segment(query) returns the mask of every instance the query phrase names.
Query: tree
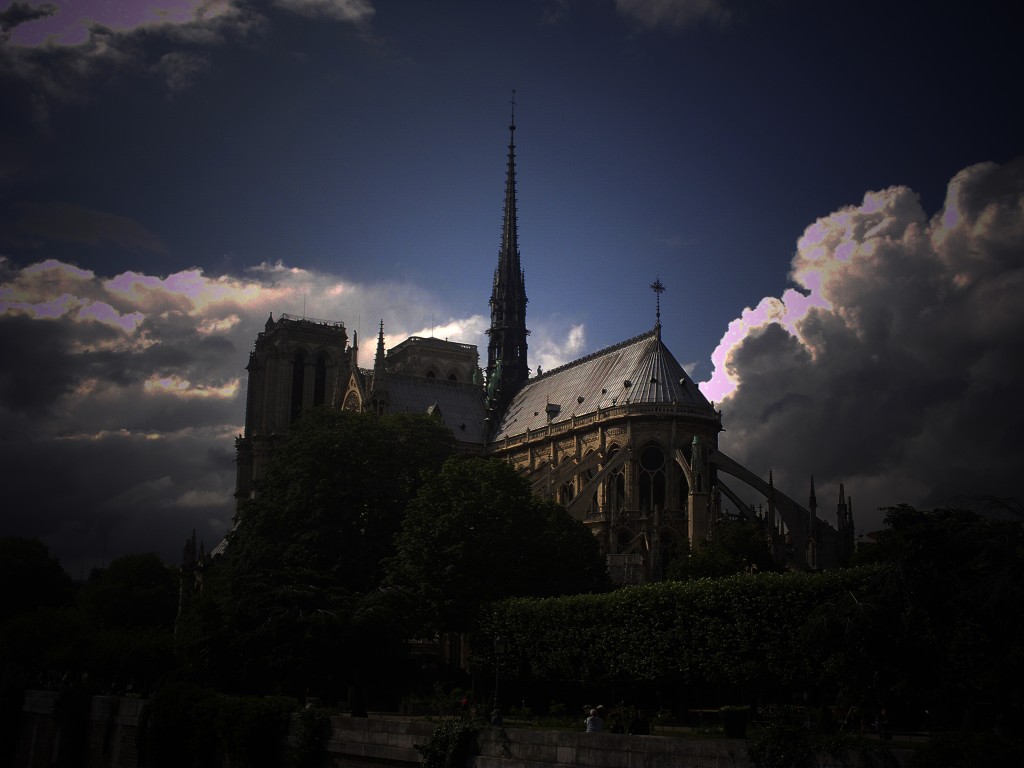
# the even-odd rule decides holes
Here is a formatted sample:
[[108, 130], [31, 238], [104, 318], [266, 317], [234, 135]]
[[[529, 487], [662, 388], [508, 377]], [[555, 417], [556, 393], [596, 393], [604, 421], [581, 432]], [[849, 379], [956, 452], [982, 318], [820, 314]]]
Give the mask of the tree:
[[286, 693], [301, 698], [309, 691], [329, 698], [360, 680], [366, 669], [390, 669], [404, 637], [392, 596], [379, 592], [383, 560], [394, 552], [394, 537], [409, 502], [427, 475], [437, 470], [452, 451], [453, 436], [437, 419], [401, 414], [383, 416], [313, 408], [292, 425], [286, 440], [278, 446], [253, 500], [244, 507], [229, 540], [223, 600], [217, 612], [200, 603], [195, 610], [203, 612], [202, 653], [185, 652], [193, 659], [219, 660], [221, 666], [209, 669], [227, 687], [241, 691]]
[[127, 555], [112, 561], [107, 568], [93, 570], [79, 594], [79, 604], [89, 622], [105, 628], [146, 628], [172, 630], [177, 609], [179, 583], [176, 569], [166, 566], [155, 553], [134, 555]]
[[676, 558], [670, 563], [666, 577], [671, 580], [682, 580], [704, 578], [716, 578], [753, 570], [762, 572], [779, 570], [768, 548], [766, 537], [759, 525], [752, 522], [722, 522], [715, 528], [713, 536], [699, 547], [690, 550], [688, 556]]
[[958, 726], [978, 712], [983, 703], [1004, 713], [1023, 709], [1018, 682], [1024, 673], [1024, 525], [1017, 521], [995, 520], [959, 508], [921, 511], [905, 504], [887, 509], [885, 530], [879, 536], [878, 544], [858, 554], [857, 562], [875, 562], [883, 565], [876, 592], [887, 607], [887, 623], [879, 629], [892, 637], [874, 660], [875, 675], [871, 692], [879, 703], [916, 712], [930, 711], [933, 725]]
[[151, 689], [164, 674], [175, 666], [173, 639], [179, 584], [176, 569], [166, 566], [155, 553], [122, 556], [105, 568], [94, 570], [78, 594], [78, 614], [85, 632], [77, 652], [95, 685], [104, 689], [127, 690], [144, 693]]
[[285, 442], [276, 449], [264, 479], [257, 484], [257, 497], [244, 507], [228, 542], [232, 571], [237, 575], [277, 569], [318, 572], [330, 576], [331, 583], [359, 592], [377, 587], [382, 573], [381, 561], [392, 553], [394, 538], [409, 500], [415, 495], [425, 476], [437, 471], [452, 451], [453, 436], [440, 422], [427, 416], [396, 414], [381, 417], [366, 413], [339, 412], [320, 407], [306, 412], [292, 427]]
[[527, 482], [505, 463], [481, 458], [453, 459], [446, 463], [440, 473], [427, 482], [411, 504], [397, 539], [397, 554], [388, 564], [388, 583], [411, 593], [425, 629], [463, 631], [473, 627], [481, 604], [511, 596], [549, 596], [603, 590], [606, 586], [605, 565], [595, 538], [560, 506], [534, 497]]
[[0, 538], [0, 620], [29, 612], [37, 608], [68, 605], [74, 599], [74, 589], [71, 579], [45, 545], [39, 540], [8, 536]]

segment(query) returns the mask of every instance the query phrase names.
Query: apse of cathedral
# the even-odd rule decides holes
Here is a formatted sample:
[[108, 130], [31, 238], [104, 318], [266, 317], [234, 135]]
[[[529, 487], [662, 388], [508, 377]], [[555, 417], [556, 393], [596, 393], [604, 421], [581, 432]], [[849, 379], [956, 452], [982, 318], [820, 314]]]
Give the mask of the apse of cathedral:
[[[767, 481], [728, 457], [717, 445], [723, 420], [662, 341], [660, 311], [661, 281], [655, 279], [656, 319], [653, 329], [557, 368], [531, 376], [527, 362], [526, 291], [518, 244], [516, 201], [515, 124], [513, 112], [507, 158], [501, 243], [492, 285], [486, 366], [481, 370], [477, 346], [414, 336], [386, 351], [382, 319], [371, 368], [361, 367], [357, 337], [349, 338], [344, 324], [284, 315], [268, 320], [249, 357], [245, 433], [237, 439], [237, 501], [250, 497], [276, 444], [302, 409], [318, 406], [379, 413], [429, 413], [449, 427], [461, 453], [493, 456], [514, 466], [530, 483], [535, 494], [556, 500], [593, 532], [606, 555], [610, 576], [620, 584], [660, 580], [672, 558], [707, 541], [732, 516], [759, 522], [776, 561], [790, 568], [811, 570], [845, 565], [853, 549], [852, 505], [841, 484], [834, 526], [818, 517], [813, 477], [806, 507], [776, 489], [770, 472]], [[733, 481], [742, 482], [762, 497], [761, 504], [748, 506], [730, 486]], [[725, 500], [739, 511], [727, 514]]]

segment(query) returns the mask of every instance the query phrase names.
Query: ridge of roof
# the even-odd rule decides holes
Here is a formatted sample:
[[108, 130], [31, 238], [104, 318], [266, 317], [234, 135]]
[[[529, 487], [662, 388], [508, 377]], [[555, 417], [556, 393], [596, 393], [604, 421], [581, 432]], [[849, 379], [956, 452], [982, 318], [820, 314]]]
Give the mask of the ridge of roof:
[[618, 350], [632, 345], [653, 335], [657, 334], [657, 327], [623, 341], [617, 343], [591, 353], [582, 357], [559, 366], [542, 374], [527, 382], [526, 384], [542, 380], [566, 370]]

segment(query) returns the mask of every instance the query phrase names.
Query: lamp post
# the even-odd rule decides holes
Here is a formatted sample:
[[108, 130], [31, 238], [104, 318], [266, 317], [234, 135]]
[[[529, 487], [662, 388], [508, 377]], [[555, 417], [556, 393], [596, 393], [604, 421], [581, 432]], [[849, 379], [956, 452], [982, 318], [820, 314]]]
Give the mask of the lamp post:
[[499, 692], [500, 670], [501, 662], [507, 650], [508, 646], [506, 638], [501, 635], [496, 635], [494, 639], [495, 667], [494, 702], [493, 710], [498, 710], [499, 706]]

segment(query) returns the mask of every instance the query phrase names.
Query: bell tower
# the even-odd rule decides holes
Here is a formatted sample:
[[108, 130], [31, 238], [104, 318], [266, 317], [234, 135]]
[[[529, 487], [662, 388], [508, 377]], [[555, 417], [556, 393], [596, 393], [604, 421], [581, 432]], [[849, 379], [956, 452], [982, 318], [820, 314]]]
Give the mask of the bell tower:
[[489, 338], [486, 377], [488, 410], [494, 420], [498, 419], [521, 384], [529, 378], [529, 369], [527, 365], [527, 334], [525, 316], [527, 300], [524, 273], [521, 266], [518, 243], [514, 130], [515, 91], [513, 91], [505, 191], [501, 245], [490, 298], [491, 323], [487, 333]]
[[321, 405], [336, 409], [340, 407], [340, 397], [353, 365], [354, 346], [349, 346], [344, 323], [283, 315], [276, 320], [271, 316], [257, 338], [246, 369], [248, 373], [244, 434], [236, 438], [236, 508], [252, 495], [255, 482], [261, 478], [275, 446], [286, 434], [290, 425], [304, 410]]

